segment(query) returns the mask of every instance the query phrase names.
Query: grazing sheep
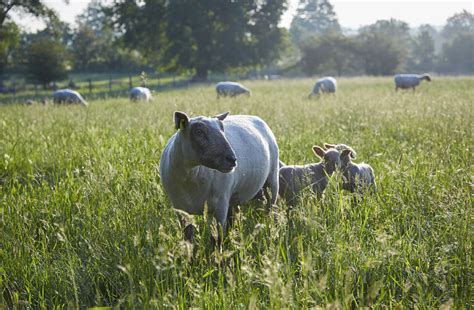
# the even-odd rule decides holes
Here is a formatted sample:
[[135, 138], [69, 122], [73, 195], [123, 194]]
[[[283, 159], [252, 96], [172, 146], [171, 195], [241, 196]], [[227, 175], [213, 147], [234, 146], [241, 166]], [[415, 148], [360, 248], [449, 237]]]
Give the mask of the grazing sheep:
[[373, 168], [369, 165], [364, 163], [356, 164], [351, 161], [356, 158], [356, 154], [352, 148], [348, 146], [343, 144], [335, 145], [325, 145], [325, 147], [334, 147], [334, 149], [338, 149], [340, 151], [341, 171], [342, 171], [343, 183], [342, 188], [349, 191], [353, 193], [357, 191], [358, 193], [362, 193], [365, 189], [369, 189], [373, 192], [377, 191], [376, 190], [376, 185], [374, 173]]
[[[269, 207], [276, 203], [278, 192], [278, 180], [279, 152], [275, 137], [266, 123], [260, 117], [245, 115], [228, 116], [228, 112], [211, 118], [202, 116], [190, 118], [183, 112], [175, 112], [174, 119], [177, 131], [169, 140], [163, 152], [160, 162], [160, 175], [164, 190], [168, 196], [174, 208], [184, 211], [192, 215], [198, 215], [203, 214], [206, 203], [209, 214], [214, 216], [225, 232], [227, 222], [231, 223], [233, 208], [252, 199], [265, 186], [265, 193]], [[268, 192], [269, 187], [271, 191], [271, 201]]]
[[298, 199], [299, 194], [303, 189], [311, 186], [314, 193], [320, 198], [328, 184], [329, 178], [340, 164], [340, 153], [335, 149], [331, 149], [327, 151], [318, 146], [313, 146], [313, 150], [314, 154], [323, 160], [319, 163], [308, 164], [303, 166], [297, 165], [289, 165], [281, 167], [279, 171], [279, 177], [280, 187], [279, 192], [280, 196], [285, 198], [287, 202], [290, 206], [294, 206]]
[[151, 90], [145, 87], [135, 87], [130, 90], [130, 100], [133, 101], [138, 101], [140, 100], [148, 102], [149, 101], [152, 99]]
[[250, 90], [243, 86], [242, 84], [234, 82], [227, 81], [225, 82], [220, 82], [216, 84], [217, 99], [221, 96], [225, 97], [226, 96], [234, 97], [241, 94], [245, 94], [249, 97], [251, 93]]
[[81, 104], [84, 106], [88, 106], [88, 104], [78, 92], [70, 89], [60, 89], [62, 90], [58, 90], [53, 93], [53, 102], [56, 104], [66, 103], [71, 104]]
[[324, 77], [322, 78], [317, 80], [315, 85], [312, 91], [309, 96], [310, 97], [317, 95], [321, 92], [324, 93], [335, 93], [337, 88], [337, 83], [334, 77]]
[[414, 91], [417, 85], [418, 86], [422, 80], [427, 80], [425, 81], [431, 82], [431, 78], [429, 74], [417, 75], [419, 74], [398, 74], [394, 76], [395, 86], [397, 92], [399, 88], [403, 89], [407, 89], [412, 88]]

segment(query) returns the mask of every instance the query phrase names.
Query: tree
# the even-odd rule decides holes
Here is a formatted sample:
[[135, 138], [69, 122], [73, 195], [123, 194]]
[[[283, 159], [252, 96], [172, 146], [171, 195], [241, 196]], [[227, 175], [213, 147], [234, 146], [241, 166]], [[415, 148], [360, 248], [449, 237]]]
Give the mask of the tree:
[[[30, 14], [36, 17], [44, 17], [48, 18], [56, 16], [55, 12], [49, 8], [40, 0], [2, 0], [0, 3], [0, 29], [2, 28], [5, 22], [9, 16], [8, 14], [12, 11], [18, 11]], [[66, 0], [64, 1], [67, 3], [70, 1]]]
[[371, 75], [386, 75], [393, 74], [402, 62], [403, 54], [404, 53], [400, 47], [392, 40], [386, 36], [376, 32], [364, 32], [358, 36], [358, 55], [362, 60], [364, 68], [366, 74]]
[[393, 19], [388, 20], [380, 20], [371, 25], [363, 27], [359, 30], [359, 34], [357, 39], [358, 43], [358, 53], [362, 60], [366, 74], [375, 75], [385, 75], [392, 74], [400, 67], [404, 64], [409, 55], [410, 50], [409, 48], [412, 44], [412, 40], [409, 32], [409, 28], [407, 23]]
[[67, 77], [67, 70], [66, 65], [67, 55], [64, 46], [56, 40], [49, 38], [39, 37], [28, 46], [27, 51], [27, 68], [30, 75], [30, 79], [41, 84], [45, 89], [50, 82], [63, 79]]
[[19, 38], [20, 32], [18, 27], [13, 21], [8, 21], [0, 30], [0, 86], [2, 82], [2, 77], [8, 63], [10, 55], [14, 49], [18, 46], [19, 42]]
[[300, 63], [301, 70], [309, 75], [318, 73], [323, 74], [333, 74], [342, 75], [343, 73], [352, 71], [356, 69], [357, 63], [355, 56], [356, 47], [354, 41], [350, 38], [345, 37], [340, 34], [326, 34], [304, 43], [301, 46], [302, 57]]
[[446, 41], [451, 41], [457, 36], [462, 34], [474, 32], [474, 15], [465, 10], [463, 12], [453, 15], [452, 17], [448, 18], [447, 22], [442, 31], [442, 34]]
[[415, 37], [412, 54], [413, 67], [417, 70], [422, 71], [429, 71], [433, 70], [436, 58], [435, 51], [435, 43], [434, 39], [432, 35], [433, 31], [435, 31], [432, 27], [428, 25], [423, 25], [425, 26], [420, 26], [420, 30], [417, 36]]
[[206, 80], [209, 71], [219, 71], [242, 66], [253, 66], [271, 62], [279, 56], [279, 45], [282, 39], [282, 32], [278, 27], [279, 20], [286, 7], [286, 0], [222, 1], [218, 0], [202, 1], [188, 0], [164, 1], [142, 1], [138, 4], [133, 1], [124, 0], [115, 3], [111, 11], [116, 21], [118, 28], [124, 30], [124, 41], [128, 47], [139, 48], [149, 60], [159, 59], [164, 68], [171, 71], [193, 70], [196, 80]]
[[440, 67], [441, 71], [457, 73], [474, 73], [474, 15], [465, 10], [462, 12], [454, 15], [448, 19], [446, 24], [442, 31], [442, 34], [445, 40], [442, 51], [442, 63]]
[[327, 0], [300, 0], [296, 14], [292, 21], [290, 28], [290, 32], [295, 43], [299, 45], [307, 41], [312, 37], [330, 33], [341, 33], [341, 29], [335, 12], [331, 3]]
[[474, 32], [469, 33], [465, 32], [458, 35], [451, 41], [443, 46], [443, 71], [446, 71], [454, 73], [470, 73], [470, 74], [474, 73]]

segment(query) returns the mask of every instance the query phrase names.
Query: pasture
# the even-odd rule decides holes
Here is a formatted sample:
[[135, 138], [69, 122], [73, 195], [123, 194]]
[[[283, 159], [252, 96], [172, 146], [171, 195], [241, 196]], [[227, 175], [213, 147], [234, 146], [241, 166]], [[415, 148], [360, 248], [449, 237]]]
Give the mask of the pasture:
[[[199, 86], [156, 93], [152, 103], [130, 103], [127, 98], [91, 101], [88, 109], [78, 106], [0, 105], [0, 306], [63, 307], [117, 306], [197, 308], [305, 308], [318, 306], [355, 307], [371, 306], [421, 308], [448, 306], [466, 308], [472, 306], [472, 221], [474, 82], [472, 77], [435, 77], [431, 83], [422, 83], [415, 91], [395, 91], [392, 78], [340, 78], [338, 94], [307, 100], [315, 80], [243, 81], [252, 91], [252, 96], [217, 100], [213, 86]], [[209, 237], [214, 231], [207, 228], [205, 217], [195, 217], [198, 234], [192, 245], [184, 241], [177, 216], [162, 190], [158, 168], [161, 151], [174, 131], [172, 115], [176, 109], [191, 115], [214, 115], [229, 110], [233, 114], [253, 114], [262, 117], [274, 132], [280, 148], [280, 159], [289, 164], [317, 162], [310, 147], [324, 143], [345, 143], [354, 147], [358, 155], [356, 162], [366, 161], [374, 168], [379, 192], [354, 205], [350, 194], [340, 188], [340, 177], [335, 174], [321, 201], [315, 200], [308, 192], [302, 202], [289, 212], [282, 200], [270, 216], [258, 201], [242, 206], [220, 252], [209, 247]]]

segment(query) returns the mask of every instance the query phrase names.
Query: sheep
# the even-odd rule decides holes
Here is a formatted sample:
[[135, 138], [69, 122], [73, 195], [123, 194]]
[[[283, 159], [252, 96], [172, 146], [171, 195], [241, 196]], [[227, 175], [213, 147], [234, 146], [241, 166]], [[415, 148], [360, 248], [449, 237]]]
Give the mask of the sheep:
[[340, 161], [341, 165], [340, 168], [342, 173], [343, 181], [342, 188], [353, 193], [356, 192], [361, 193], [365, 190], [368, 189], [375, 193], [376, 191], [376, 183], [373, 168], [369, 165], [364, 163], [356, 164], [351, 161], [356, 158], [356, 153], [351, 147], [344, 144], [333, 145], [329, 144], [325, 144], [326, 149], [337, 149], [340, 153]]
[[[232, 222], [233, 208], [252, 199], [260, 189], [265, 188], [268, 208], [276, 203], [279, 185], [278, 180], [279, 152], [276, 140], [271, 130], [263, 120], [256, 116], [244, 115], [228, 116], [229, 112], [224, 113], [211, 118], [202, 116], [190, 118], [184, 113], [177, 111], [174, 115], [175, 126], [177, 131], [169, 140], [163, 151], [160, 161], [160, 175], [164, 190], [171, 202], [174, 208], [192, 215], [203, 215], [206, 203], [208, 208], [208, 214], [213, 215], [224, 232]], [[188, 225], [185, 230], [185, 239], [192, 239], [192, 232], [187, 236]], [[271, 200], [268, 191], [269, 187], [271, 191]]]
[[335, 93], [337, 88], [337, 83], [335, 78], [331, 77], [324, 77], [317, 80], [312, 91], [309, 96], [309, 98], [310, 98], [319, 94], [320, 92], [325, 93]]
[[149, 89], [145, 87], [135, 87], [130, 90], [130, 100], [133, 101], [137, 101], [142, 100], [147, 102], [153, 99], [151, 93], [150, 89]]
[[415, 90], [416, 86], [418, 86], [422, 80], [427, 80], [425, 81], [431, 82], [431, 78], [430, 75], [425, 73], [426, 74], [421, 75], [415, 74], [398, 74], [394, 76], [395, 88], [397, 92], [399, 88], [403, 89], [407, 89], [411, 88]]
[[331, 149], [327, 151], [318, 146], [313, 146], [312, 150], [316, 156], [322, 159], [322, 162], [304, 165], [287, 165], [280, 168], [279, 173], [279, 193], [281, 197], [285, 198], [288, 205], [293, 206], [298, 201], [300, 192], [305, 188], [312, 187], [313, 192], [319, 197], [321, 197], [329, 181], [329, 178], [340, 165], [340, 153], [335, 149]]
[[53, 93], [53, 102], [56, 104], [66, 103], [81, 104], [84, 106], [88, 106], [88, 104], [78, 92], [70, 89], [60, 89], [62, 90], [58, 90]]
[[245, 94], [248, 96], [252, 95], [250, 90], [239, 83], [227, 81], [223, 82], [220, 82], [216, 84], [216, 88], [217, 96], [218, 100], [222, 95], [223, 97], [227, 96], [234, 97], [241, 94]]

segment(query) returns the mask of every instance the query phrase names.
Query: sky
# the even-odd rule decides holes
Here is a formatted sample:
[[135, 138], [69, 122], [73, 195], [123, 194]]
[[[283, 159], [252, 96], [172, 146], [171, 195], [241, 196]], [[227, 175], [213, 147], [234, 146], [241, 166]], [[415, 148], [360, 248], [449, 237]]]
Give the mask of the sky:
[[[331, 0], [340, 23], [342, 27], [357, 29], [361, 26], [370, 24], [376, 22], [377, 20], [395, 18], [406, 22], [413, 28], [423, 24], [431, 24], [437, 26], [441, 26], [445, 24], [447, 18], [464, 10], [474, 13], [474, 0], [469, 1], [447, 0], [442, 1], [422, 0]], [[62, 0], [45, 0], [44, 2], [50, 7], [57, 10], [61, 19], [69, 23], [74, 23], [76, 15], [80, 14], [86, 7], [90, 0], [70, 0], [68, 5]], [[41, 21], [28, 15], [21, 16], [15, 15], [13, 19], [27, 31], [35, 31], [45, 26]], [[282, 18], [281, 25], [288, 28], [296, 11], [298, 0], [289, 0], [289, 8]]]

